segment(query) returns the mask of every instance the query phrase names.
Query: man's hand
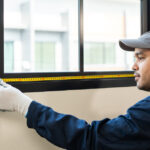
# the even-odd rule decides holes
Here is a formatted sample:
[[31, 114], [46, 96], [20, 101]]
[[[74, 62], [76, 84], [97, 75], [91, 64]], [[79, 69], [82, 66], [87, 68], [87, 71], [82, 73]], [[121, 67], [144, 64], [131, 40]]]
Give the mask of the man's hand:
[[22, 92], [8, 84], [7, 84], [1, 80], [0, 81], [0, 110], [16, 111], [24, 115], [26, 115], [26, 114], [28, 110], [28, 108], [32, 101], [31, 99], [22, 93]]

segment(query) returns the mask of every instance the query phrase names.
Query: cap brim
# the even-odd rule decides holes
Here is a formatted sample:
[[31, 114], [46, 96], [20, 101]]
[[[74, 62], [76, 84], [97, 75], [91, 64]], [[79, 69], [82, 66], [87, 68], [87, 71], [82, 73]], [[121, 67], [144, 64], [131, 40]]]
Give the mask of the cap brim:
[[125, 40], [120, 40], [119, 43], [120, 47], [124, 50], [129, 51], [134, 51], [136, 47], [137, 48], [143, 48], [140, 46], [144, 44], [142, 43], [141, 42], [141, 41], [137, 39], [123, 39]]

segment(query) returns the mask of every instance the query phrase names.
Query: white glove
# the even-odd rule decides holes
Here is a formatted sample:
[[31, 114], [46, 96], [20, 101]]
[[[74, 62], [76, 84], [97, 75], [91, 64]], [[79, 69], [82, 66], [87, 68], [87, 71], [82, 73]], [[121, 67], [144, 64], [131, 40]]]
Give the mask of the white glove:
[[22, 92], [8, 84], [7, 84], [1, 80], [0, 81], [0, 110], [15, 111], [19, 112], [20, 113], [25, 116], [28, 110], [28, 108], [32, 101], [31, 99], [22, 93]]

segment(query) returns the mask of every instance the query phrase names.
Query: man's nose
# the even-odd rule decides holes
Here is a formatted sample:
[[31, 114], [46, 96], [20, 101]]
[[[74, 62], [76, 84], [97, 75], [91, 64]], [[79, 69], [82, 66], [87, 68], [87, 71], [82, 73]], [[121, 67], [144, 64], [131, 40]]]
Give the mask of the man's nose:
[[132, 70], [134, 70], [135, 71], [139, 69], [137, 62], [134, 62], [133, 67], [132, 65]]

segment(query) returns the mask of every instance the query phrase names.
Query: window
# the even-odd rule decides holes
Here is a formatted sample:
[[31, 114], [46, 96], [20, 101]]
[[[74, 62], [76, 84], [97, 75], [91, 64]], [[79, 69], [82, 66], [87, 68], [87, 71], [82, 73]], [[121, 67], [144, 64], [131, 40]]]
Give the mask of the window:
[[11, 0], [2, 0], [0, 3], [0, 10], [3, 16], [0, 16], [2, 21], [0, 28], [3, 30], [0, 30], [0, 48], [5, 51], [0, 51], [1, 55], [1, 69], [0, 74], [2, 78], [24, 91], [30, 91], [29, 89], [37, 91], [67, 89], [78, 89], [91, 88], [135, 85], [133, 78], [133, 73], [131, 70], [131, 66], [134, 60], [133, 53], [127, 53], [120, 49], [118, 43], [118, 39], [131, 38], [135, 38], [139, 36], [141, 31], [144, 32], [149, 30], [149, 4], [148, 0], [144, 1], [140, 0], [78, 0]]
[[[36, 72], [70, 72], [79, 71], [79, 61], [78, 54], [79, 56], [78, 45], [78, 1], [76, 0], [16, 0], [4, 0], [4, 35], [5, 41], [12, 40], [19, 43], [15, 48], [20, 50], [20, 56], [21, 60], [19, 68], [15, 70], [16, 66], [10, 70], [8, 65], [4, 66], [5, 73], [13, 73], [18, 72], [22, 73], [27, 72], [27, 73]], [[13, 55], [14, 58], [8, 61], [17, 61], [17, 58]], [[17, 62], [13, 65], [18, 65]], [[40, 41], [42, 43], [36, 43]], [[51, 43], [55, 43], [55, 45]], [[4, 54], [7, 55], [7, 53]]]
[[[131, 65], [129, 64], [133, 64], [133, 54], [120, 50], [118, 43], [119, 39], [131, 38], [135, 38], [139, 37], [141, 32], [140, 5], [140, 0], [117, 0], [119, 1], [113, 0], [84, 0], [84, 44], [85, 46], [84, 51], [85, 55], [84, 56], [85, 61], [84, 68], [85, 66], [85, 71], [124, 71], [131, 70]], [[90, 45], [86, 46], [86, 43], [91, 43], [91, 50], [89, 49]], [[91, 64], [85, 62], [92, 59]], [[104, 46], [97, 43], [105, 43], [106, 45]], [[127, 60], [127, 58], [130, 58], [127, 63], [126, 58]], [[98, 63], [94, 64], [94, 62], [95, 61]], [[98, 56], [99, 58], [101, 60], [98, 60]], [[88, 54], [91, 53], [91, 55]], [[93, 52], [88, 52], [91, 51]], [[103, 65], [106, 64], [108, 65]]]

